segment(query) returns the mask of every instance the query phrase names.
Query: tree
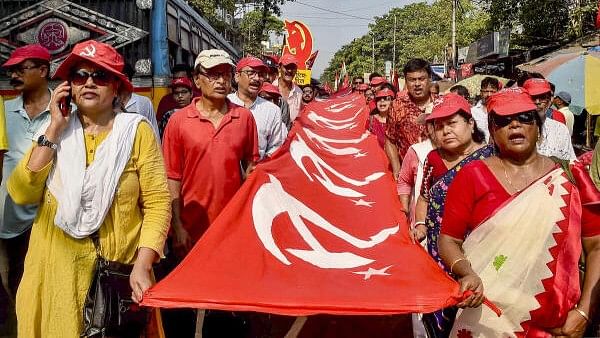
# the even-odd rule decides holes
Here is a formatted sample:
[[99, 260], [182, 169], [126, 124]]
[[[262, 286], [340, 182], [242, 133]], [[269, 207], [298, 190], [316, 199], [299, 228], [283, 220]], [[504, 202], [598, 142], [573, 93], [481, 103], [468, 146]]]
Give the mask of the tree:
[[245, 14], [239, 25], [239, 31], [244, 37], [245, 44], [244, 45], [244, 52], [253, 55], [259, 55], [262, 51], [261, 41], [268, 40], [269, 34], [273, 33], [279, 36], [283, 33], [283, 22], [270, 13], [263, 24], [263, 10], [255, 10]]
[[226, 24], [219, 15], [219, 11], [223, 10], [227, 13], [234, 13], [236, 6], [236, 0], [188, 0], [188, 3], [198, 11], [216, 30], [222, 32], [226, 28]]
[[[385, 60], [393, 60], [393, 45], [394, 15], [396, 19], [396, 69], [401, 68], [405, 62], [414, 57], [420, 57], [431, 61], [436, 57], [443, 60], [446, 48], [451, 41], [451, 0], [438, 0], [431, 4], [425, 3], [416, 3], [393, 9], [382, 17], [376, 17], [367, 34], [342, 47], [334, 56], [321, 78], [324, 81], [332, 81], [343, 60], [351, 75], [359, 75], [365, 72], [370, 72], [372, 67], [372, 36], [375, 36], [375, 72], [383, 73]], [[489, 14], [472, 5], [470, 1], [462, 0], [461, 5], [461, 14], [457, 17], [458, 45], [465, 46], [482, 36], [489, 30]]]

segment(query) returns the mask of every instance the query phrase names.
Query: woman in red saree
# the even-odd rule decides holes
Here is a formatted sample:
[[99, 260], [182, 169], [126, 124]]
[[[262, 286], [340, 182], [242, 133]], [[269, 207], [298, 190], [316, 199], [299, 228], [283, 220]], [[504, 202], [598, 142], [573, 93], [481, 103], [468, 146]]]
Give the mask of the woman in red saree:
[[[540, 136], [542, 124], [535, 111], [535, 106], [529, 95], [517, 88], [500, 92], [491, 97], [488, 103], [490, 133], [496, 145], [497, 155], [485, 160], [472, 162], [459, 172], [448, 192], [439, 243], [440, 254], [444, 262], [458, 278], [463, 290], [471, 290], [475, 293], [458, 306], [463, 308], [457, 315], [451, 337], [582, 337], [592, 312], [597, 306], [600, 284], [600, 210], [597, 206], [598, 195], [587, 173], [581, 166], [559, 163], [537, 153], [536, 145]], [[503, 314], [499, 317], [480, 305], [484, 295], [502, 310]], [[578, 265], [583, 244], [587, 271], [581, 290]]]

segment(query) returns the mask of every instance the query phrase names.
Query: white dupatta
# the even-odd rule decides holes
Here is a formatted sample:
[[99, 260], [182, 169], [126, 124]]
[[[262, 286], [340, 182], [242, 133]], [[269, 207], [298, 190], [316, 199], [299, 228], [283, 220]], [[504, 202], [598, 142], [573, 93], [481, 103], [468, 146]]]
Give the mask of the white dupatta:
[[73, 114], [59, 142], [54, 166], [47, 181], [47, 185], [50, 191], [56, 199], [58, 204], [55, 220], [55, 225], [74, 238], [84, 238], [97, 231], [103, 222], [113, 201], [118, 182], [124, 169], [130, 158], [137, 128], [140, 121], [145, 120], [142, 115], [130, 113], [120, 113], [115, 116], [112, 130], [96, 151], [94, 161], [86, 169], [86, 152], [83, 128], [77, 114]]

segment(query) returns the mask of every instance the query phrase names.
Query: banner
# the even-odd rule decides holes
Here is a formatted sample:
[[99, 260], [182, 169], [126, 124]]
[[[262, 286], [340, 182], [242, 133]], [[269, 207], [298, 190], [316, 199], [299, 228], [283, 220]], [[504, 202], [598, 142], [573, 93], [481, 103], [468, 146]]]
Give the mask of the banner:
[[313, 44], [313, 39], [312, 34], [306, 25], [299, 21], [292, 21], [284, 20], [284, 27], [287, 33], [287, 37], [284, 41], [284, 45], [282, 55], [291, 54], [298, 60], [298, 69], [300, 70], [311, 69], [317, 54], [312, 52]]
[[294, 82], [299, 86], [310, 85], [311, 81], [311, 70], [298, 70], [295, 76], [295, 78]]
[[418, 312], [426, 313], [455, 304], [461, 297], [458, 284], [437, 266], [421, 246], [409, 240], [407, 219], [403, 213], [386, 156], [374, 136], [364, 129], [368, 113], [363, 95], [352, 94], [309, 104], [296, 121], [284, 145], [267, 161], [260, 163], [228, 205], [180, 265], [168, 276], [145, 293], [142, 305], [171, 308], [178, 307], [267, 312], [286, 315], [337, 314], [388, 314]]

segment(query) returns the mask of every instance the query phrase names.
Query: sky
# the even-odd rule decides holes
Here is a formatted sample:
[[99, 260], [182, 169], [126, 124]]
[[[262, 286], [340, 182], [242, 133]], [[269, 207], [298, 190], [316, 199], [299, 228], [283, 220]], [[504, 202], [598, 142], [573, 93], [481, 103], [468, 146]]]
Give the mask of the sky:
[[375, 16], [381, 16], [387, 13], [391, 8], [399, 7], [418, 1], [402, 0], [297, 0], [288, 1], [281, 7], [282, 11], [281, 19], [296, 20], [301, 21], [307, 25], [312, 33], [314, 43], [313, 50], [320, 50], [313, 68], [312, 78], [319, 78], [333, 56], [342, 46], [367, 33], [369, 29], [368, 26]]

